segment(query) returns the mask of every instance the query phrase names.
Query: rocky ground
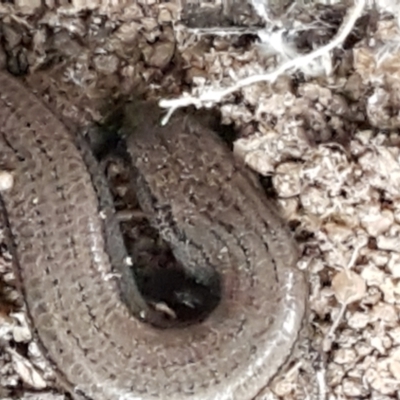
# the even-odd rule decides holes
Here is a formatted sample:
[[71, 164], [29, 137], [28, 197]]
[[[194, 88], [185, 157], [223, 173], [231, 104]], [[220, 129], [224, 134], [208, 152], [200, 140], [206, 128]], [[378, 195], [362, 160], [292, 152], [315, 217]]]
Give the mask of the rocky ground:
[[[302, 250], [299, 267], [308, 271], [310, 284], [309, 338], [300, 356], [292, 362], [289, 372], [277, 377], [264, 395], [264, 399], [360, 399], [387, 400], [400, 398], [400, 116], [399, 112], [400, 64], [399, 4], [395, 1], [383, 1], [361, 7], [361, 16], [347, 35], [319, 57], [306, 61], [301, 57], [334, 41], [355, 12], [351, 1], [325, 5], [314, 2], [269, 2], [271, 8], [254, 10], [251, 6], [235, 7], [220, 13], [204, 7], [195, 11], [186, 5], [183, 12], [177, 1], [132, 0], [113, 2], [100, 0], [47, 2], [16, 0], [0, 2], [0, 67], [20, 77], [71, 127], [82, 130], [90, 136], [92, 125], [102, 126], [119, 104], [132, 96], [162, 99], [178, 99], [178, 104], [195, 103], [199, 106], [213, 106], [220, 112], [224, 123], [233, 125], [237, 133], [233, 151], [263, 177], [264, 183], [274, 195], [284, 217], [292, 228]], [[23, 313], [14, 301], [16, 294], [9, 287], [13, 281], [7, 254], [3, 254], [0, 270], [3, 277], [0, 315], [0, 398], [47, 399], [65, 399], [64, 394], [52, 391], [52, 373], [33, 340]], [[286, 63], [291, 63], [292, 69], [284, 69], [274, 77], [220, 96], [220, 91], [238, 84], [241, 79], [270, 73]], [[314, 391], [307, 390], [309, 376], [314, 376]], [[255, 5], [265, 2], [253, 0]]]

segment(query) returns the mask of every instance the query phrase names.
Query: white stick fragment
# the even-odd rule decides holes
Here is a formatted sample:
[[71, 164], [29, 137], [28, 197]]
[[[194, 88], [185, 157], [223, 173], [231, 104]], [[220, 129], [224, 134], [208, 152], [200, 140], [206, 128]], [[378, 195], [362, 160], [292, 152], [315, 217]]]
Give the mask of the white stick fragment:
[[230, 36], [250, 34], [257, 35], [260, 29], [258, 28], [243, 28], [239, 27], [239, 28], [235, 27], [231, 28], [230, 27], [218, 28], [213, 27], [211, 28], [189, 28], [187, 31], [198, 37], [207, 36], [212, 35], [220, 37], [225, 37]]
[[347, 12], [342, 24], [334, 38], [327, 44], [308, 54], [297, 57], [286, 62], [279, 66], [273, 71], [269, 73], [254, 75], [240, 80], [235, 84], [225, 89], [214, 90], [212, 89], [206, 91], [198, 97], [188, 95], [173, 99], [163, 99], [159, 101], [159, 107], [169, 109], [167, 115], [162, 119], [161, 124], [165, 125], [174, 111], [179, 108], [193, 105], [198, 108], [220, 102], [222, 98], [246, 86], [261, 82], [274, 82], [280, 75], [289, 70], [295, 70], [303, 68], [319, 57], [325, 56], [331, 51], [342, 44], [351, 32], [356, 22], [362, 13], [366, 4], [366, 0], [355, 0], [354, 4]]

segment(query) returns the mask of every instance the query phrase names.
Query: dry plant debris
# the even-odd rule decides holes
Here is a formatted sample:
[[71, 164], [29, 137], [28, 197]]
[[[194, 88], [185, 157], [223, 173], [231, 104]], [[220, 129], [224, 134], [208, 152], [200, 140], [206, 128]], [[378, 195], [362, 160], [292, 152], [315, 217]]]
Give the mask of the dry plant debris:
[[[0, 2], [2, 50], [0, 54], [0, 66], [18, 74], [29, 73], [23, 78], [69, 125], [83, 129], [104, 119], [106, 110], [120, 99], [139, 92], [162, 100], [161, 104], [172, 109], [190, 103], [201, 106], [217, 103], [225, 123], [233, 123], [240, 134], [234, 146], [235, 154], [268, 180], [275, 191], [282, 214], [294, 230], [302, 249], [299, 267], [308, 271], [310, 283], [309, 341], [300, 358], [261, 395], [259, 399], [358, 399], [387, 400], [400, 398], [400, 118], [399, 114], [400, 58], [399, 2], [383, 0], [371, 4], [362, 0], [320, 4], [316, 2], [286, 2], [283, 8], [273, 7], [277, 2], [252, 1], [254, 15], [248, 15], [241, 26], [189, 27], [181, 22], [181, 2], [150, 0], [126, 1], [122, 8], [119, 1], [75, 0], [64, 6], [61, 1], [46, 1], [47, 9], [38, 1]], [[3, 283], [0, 313], [0, 398], [37, 399], [63, 399], [64, 395], [52, 391], [52, 372], [31, 336], [18, 296], [11, 288], [14, 281], [9, 255], [2, 252], [0, 268]], [[0, 177], [0, 185], [10, 185], [8, 174]], [[310, 376], [316, 377], [316, 387], [309, 389]]]

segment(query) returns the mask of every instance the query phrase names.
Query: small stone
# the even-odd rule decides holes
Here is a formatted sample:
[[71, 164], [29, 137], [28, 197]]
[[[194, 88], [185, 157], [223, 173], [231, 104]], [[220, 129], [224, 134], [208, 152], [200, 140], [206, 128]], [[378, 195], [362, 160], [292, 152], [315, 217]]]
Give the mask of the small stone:
[[13, 175], [9, 172], [5, 171], [0, 171], [0, 192], [3, 191], [9, 190], [13, 187], [14, 183], [14, 179]]
[[335, 352], [334, 357], [334, 361], [338, 364], [346, 364], [354, 362], [357, 356], [355, 350], [351, 349], [350, 349], [341, 348], [336, 351]]
[[400, 238], [398, 237], [391, 237], [379, 236], [376, 241], [377, 247], [382, 250], [392, 251], [396, 251], [398, 252], [400, 248]]
[[368, 390], [363, 384], [362, 380], [356, 379], [345, 378], [342, 383], [343, 391], [346, 396], [358, 398], [366, 396], [368, 394]]
[[368, 325], [370, 321], [370, 317], [368, 314], [361, 312], [355, 312], [355, 313], [351, 315], [348, 319], [348, 323], [351, 328], [356, 329], [363, 329]]
[[300, 173], [301, 165], [293, 162], [287, 162], [279, 165], [273, 178], [273, 183], [278, 193], [278, 196], [282, 198], [287, 198], [299, 195], [301, 190]]
[[170, 11], [166, 8], [162, 8], [159, 12], [158, 17], [158, 21], [160, 24], [167, 23], [172, 21], [172, 15]]
[[392, 325], [397, 323], [399, 318], [398, 315], [396, 308], [394, 305], [392, 305], [384, 303], [380, 303], [376, 305], [375, 305], [372, 311], [372, 314], [375, 319], [375, 320], [384, 322], [388, 323]]
[[361, 275], [368, 285], [369, 286], [377, 286], [381, 285], [384, 281], [386, 275], [385, 275], [384, 271], [381, 270], [374, 265], [367, 265], [362, 268]]
[[356, 301], [360, 300], [364, 297], [366, 290], [366, 286], [365, 282], [359, 275], [354, 272], [350, 270], [343, 270], [336, 275], [332, 280], [332, 287], [334, 291], [336, 297], [338, 301], [342, 304], [349, 304]]
[[175, 44], [171, 42], [157, 42], [152, 46], [148, 46], [143, 49], [143, 54], [146, 64], [152, 67], [156, 67], [161, 69], [166, 67], [169, 63], [174, 55], [175, 48]]
[[394, 217], [392, 212], [388, 210], [380, 210], [380, 207], [378, 205], [370, 206], [372, 205], [366, 206], [360, 211], [360, 218], [361, 224], [366, 230], [370, 236], [377, 237], [387, 231], [394, 222]]
[[329, 198], [324, 192], [320, 190], [315, 187], [310, 186], [310, 187], [305, 188], [301, 191], [300, 196], [300, 200], [302, 205], [306, 212], [316, 215], [323, 215], [331, 207], [331, 203]]
[[119, 60], [116, 55], [110, 54], [108, 55], [97, 55], [93, 58], [93, 62], [97, 71], [106, 75], [110, 75], [114, 73], [118, 70], [119, 64]]

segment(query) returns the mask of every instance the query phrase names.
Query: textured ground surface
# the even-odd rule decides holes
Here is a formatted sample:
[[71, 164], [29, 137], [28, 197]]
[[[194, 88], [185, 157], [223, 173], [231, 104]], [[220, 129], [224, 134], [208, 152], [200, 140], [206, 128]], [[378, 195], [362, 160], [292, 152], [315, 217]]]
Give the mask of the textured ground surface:
[[[380, 2], [377, 10], [367, 9], [344, 44], [313, 67], [280, 78], [274, 83], [253, 85], [225, 98], [218, 107], [226, 123], [234, 123], [240, 137], [235, 144], [235, 153], [265, 177], [266, 183], [274, 189], [283, 214], [294, 231], [303, 251], [299, 266], [309, 271], [311, 288], [309, 325], [310, 329], [309, 357], [296, 359], [289, 373], [276, 379], [265, 398], [304, 399], [313, 395], [304, 390], [310, 371], [318, 378], [319, 399], [395, 399], [400, 397], [400, 177], [399, 95], [400, 81], [400, 30], [395, 15], [400, 7], [393, 2]], [[277, 28], [265, 31], [262, 46], [253, 34], [260, 28], [260, 18], [250, 13], [245, 18], [227, 17], [221, 25], [242, 24], [250, 34], [221, 35], [221, 29], [212, 35], [192, 30], [177, 22], [181, 17], [176, 3], [142, 0], [121, 9], [106, 6], [94, 12], [79, 11], [77, 1], [70, 6], [35, 10], [33, 2], [16, 1], [18, 10], [7, 2], [0, 3], [1, 37], [0, 67], [20, 76], [71, 126], [87, 129], [95, 122], [101, 123], [121, 99], [142, 92], [147, 97], [177, 97], [183, 93], [200, 94], [206, 86], [221, 88], [229, 86], [241, 78], [271, 70], [279, 63], [327, 43], [336, 32], [346, 11], [346, 5], [294, 7], [287, 16], [278, 8], [268, 26]], [[0, 398], [63, 399], [64, 395], [51, 392], [51, 373], [31, 337], [22, 313], [11, 301], [17, 296], [4, 284], [0, 313]], [[7, 254], [2, 254], [0, 269], [4, 283], [13, 283]], [[204, 26], [209, 18], [199, 18], [195, 24]], [[98, 1], [86, 1], [85, 5], [94, 8]]]

